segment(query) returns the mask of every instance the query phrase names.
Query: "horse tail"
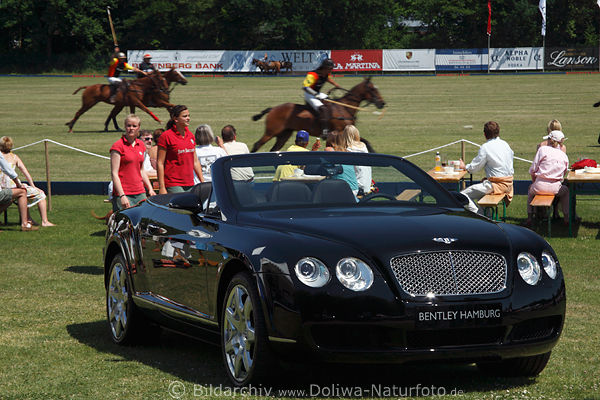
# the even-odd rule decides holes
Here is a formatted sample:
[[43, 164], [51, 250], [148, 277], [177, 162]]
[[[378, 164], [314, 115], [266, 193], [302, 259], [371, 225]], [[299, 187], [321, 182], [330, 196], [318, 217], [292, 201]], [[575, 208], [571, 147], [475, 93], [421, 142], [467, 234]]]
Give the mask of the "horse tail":
[[74, 95], [79, 91], [79, 90], [87, 88], [89, 86], [83, 86], [81, 87], [80, 87], [75, 91], [71, 94]]
[[369, 153], [377, 153], [368, 140], [365, 139], [361, 137], [360, 140], [362, 142], [365, 144]]
[[257, 121], [261, 118], [266, 114], [271, 111], [272, 108], [267, 108], [260, 113], [253, 116], [252, 119], [253, 121]]

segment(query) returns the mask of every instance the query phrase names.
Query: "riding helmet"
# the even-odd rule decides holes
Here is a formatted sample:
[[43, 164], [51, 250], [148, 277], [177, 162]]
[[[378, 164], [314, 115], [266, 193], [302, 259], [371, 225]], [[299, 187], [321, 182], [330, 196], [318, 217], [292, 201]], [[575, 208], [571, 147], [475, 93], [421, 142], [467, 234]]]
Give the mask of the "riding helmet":
[[121, 59], [119, 58], [126, 58], [125, 54], [123, 52], [119, 52], [116, 54], [117, 58]]
[[334, 62], [329, 58], [327, 58], [323, 60], [320, 66], [320, 68], [334, 68]]

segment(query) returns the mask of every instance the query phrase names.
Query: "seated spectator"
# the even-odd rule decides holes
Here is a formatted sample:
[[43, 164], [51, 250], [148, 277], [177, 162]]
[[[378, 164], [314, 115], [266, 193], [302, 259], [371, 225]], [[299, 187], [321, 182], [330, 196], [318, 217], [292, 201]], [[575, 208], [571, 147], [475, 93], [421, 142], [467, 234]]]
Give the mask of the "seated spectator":
[[[232, 125], [227, 125], [222, 128], [221, 135], [223, 143], [223, 146], [228, 155], [247, 154], [249, 153], [249, 149], [245, 143], [237, 141], [237, 133], [235, 127]], [[238, 181], [252, 181], [254, 178], [254, 173], [251, 167], [241, 167], [239, 168], [232, 168], [231, 171], [232, 179]]]
[[143, 129], [145, 130], [140, 130], [139, 139], [144, 143], [146, 150], [144, 154], [144, 158], [143, 167], [146, 171], [148, 175], [156, 175], [156, 171], [151, 164], [149, 152], [152, 147], [152, 143], [153, 137], [152, 132], [149, 130]]
[[22, 231], [32, 231], [40, 229], [37, 226], [33, 226], [27, 219], [28, 210], [27, 203], [27, 191], [22, 185], [15, 171], [5, 160], [1, 152], [0, 153], [0, 173], [11, 179], [15, 186], [12, 188], [0, 188], [0, 211], [6, 210], [13, 202], [17, 203], [20, 212], [21, 228]]
[[[360, 134], [358, 129], [353, 125], [348, 125], [344, 128], [343, 132], [349, 145], [347, 149], [350, 152], [355, 152], [368, 153], [368, 149], [364, 143], [360, 141]], [[372, 169], [368, 166], [362, 166], [356, 165], [354, 167], [359, 189], [358, 188], [359, 194], [367, 194], [371, 191], [372, 179]]]
[[[359, 189], [359, 184], [357, 179], [355, 170], [354, 166], [350, 165], [342, 165], [343, 172], [337, 175], [333, 175], [331, 179], [340, 179], [346, 181], [351, 189], [354, 195], [357, 196]], [[336, 134], [332, 139], [332, 143], [333, 151], [347, 152], [351, 144], [348, 134], [343, 132]]]
[[[42, 190], [36, 187], [32, 178], [25, 165], [22, 161], [16, 154], [12, 153], [13, 141], [10, 137], [5, 136], [0, 139], [0, 151], [3, 155], [5, 160], [13, 170], [19, 169], [26, 179], [29, 184], [21, 184], [27, 190], [27, 211], [25, 216], [29, 224], [36, 225], [30, 215], [29, 208], [37, 204], [41, 219], [41, 225], [44, 227], [56, 226], [48, 220], [47, 211], [46, 195]], [[14, 180], [5, 174], [0, 174], [0, 187], [5, 188], [12, 188], [16, 186]]]
[[[294, 144], [288, 147], [286, 151], [292, 152], [305, 151], [309, 151], [307, 147], [309, 143], [309, 138], [310, 136], [308, 132], [304, 130], [297, 131], [295, 142]], [[279, 181], [284, 178], [289, 177], [294, 175], [294, 171], [301, 168], [300, 166], [287, 164], [289, 165], [281, 165], [277, 167], [273, 181]], [[316, 151], [320, 147], [320, 143], [317, 139], [312, 148], [312, 151]]]
[[[558, 120], [554, 119], [550, 121], [549, 122], [547, 128], [547, 133], [549, 134], [543, 137], [544, 140], [538, 145], [538, 150], [540, 146], [545, 146], [549, 145], [549, 136], [550, 132], [555, 131], [561, 131], [562, 133], [562, 126], [561, 124]], [[566, 153], [566, 146], [562, 143], [561, 143], [559, 149]]]
[[[196, 146], [196, 154], [200, 162], [205, 182], [209, 182], [212, 181], [211, 174], [211, 166], [218, 158], [228, 155], [224, 148], [222, 139], [218, 136], [216, 140], [219, 147], [211, 145], [215, 140], [215, 136], [210, 126], [206, 124], [198, 126], [195, 132]], [[199, 179], [194, 173], [194, 184], [200, 183]]]
[[552, 194], [558, 197], [563, 211], [565, 225], [568, 225], [569, 218], [569, 191], [567, 186], [562, 184], [562, 182], [569, 166], [569, 161], [565, 152], [561, 151], [560, 147], [565, 138], [561, 131], [556, 130], [550, 132], [547, 137], [548, 145], [544, 146], [540, 146], [529, 170], [533, 183], [529, 186], [528, 193], [528, 204], [527, 209], [528, 217], [524, 225], [528, 227], [532, 226], [533, 208], [530, 204], [536, 194]]
[[499, 138], [500, 129], [498, 123], [494, 121], [490, 121], [484, 124], [484, 135], [487, 140], [480, 148], [477, 155], [469, 164], [465, 165], [464, 161], [460, 158], [460, 168], [465, 169], [472, 174], [484, 169], [487, 177], [480, 183], [472, 185], [461, 192], [469, 198], [469, 204], [464, 207], [473, 212], [482, 214], [483, 210], [473, 201], [480, 199], [487, 194], [506, 194], [506, 198], [507, 205], [512, 200], [513, 194], [513, 159], [514, 153], [508, 144], [503, 140]]

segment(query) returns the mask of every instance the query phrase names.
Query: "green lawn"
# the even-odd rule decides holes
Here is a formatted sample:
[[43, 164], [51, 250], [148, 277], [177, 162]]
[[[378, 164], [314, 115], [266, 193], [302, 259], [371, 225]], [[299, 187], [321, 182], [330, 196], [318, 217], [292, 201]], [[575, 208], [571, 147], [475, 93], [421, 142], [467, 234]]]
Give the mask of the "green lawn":
[[[92, 209], [103, 215], [110, 207], [98, 196], [54, 196], [50, 220], [59, 225], [36, 232], [19, 232], [16, 207], [9, 209], [9, 226], [0, 226], [1, 275], [0, 284], [0, 359], [0, 399], [171, 399], [170, 389], [182, 383], [186, 399], [199, 398], [207, 386], [229, 385], [222, 366], [219, 349], [172, 333], [164, 333], [158, 341], [135, 347], [119, 347], [111, 344], [105, 320], [102, 257], [105, 225], [89, 216]], [[590, 105], [599, 99], [591, 91], [596, 75], [531, 75], [523, 76], [419, 77], [374, 77], [389, 107], [383, 118], [361, 111], [358, 127], [378, 150], [403, 156], [463, 138], [482, 143], [481, 125], [492, 118], [501, 124], [501, 134], [521, 157], [531, 159], [551, 117], [563, 121], [570, 159], [582, 156], [598, 159], [597, 131], [594, 127], [600, 113]], [[596, 257], [600, 235], [600, 196], [579, 196], [578, 213], [584, 218], [575, 238], [568, 238], [566, 228], [554, 223], [552, 239], [548, 239], [560, 258], [567, 285], [567, 316], [564, 333], [546, 369], [537, 379], [494, 378], [481, 375], [473, 365], [439, 365], [349, 369], [305, 367], [282, 381], [276, 389], [307, 389], [303, 397], [310, 397], [310, 385], [370, 388], [371, 383], [388, 387], [442, 386], [449, 395], [454, 388], [466, 399], [600, 399], [600, 332], [599, 262]], [[83, 116], [70, 135], [64, 125], [78, 108], [79, 96], [69, 95], [78, 87], [102, 79], [42, 78], [0, 78], [0, 116], [17, 146], [46, 138], [104, 155], [119, 134], [99, 132], [110, 107], [102, 104]], [[189, 85], [173, 91], [173, 102], [187, 104], [192, 112], [193, 125], [209, 123], [217, 130], [228, 122], [237, 126], [240, 139], [251, 144], [260, 136], [263, 122], [251, 122], [250, 116], [268, 106], [287, 101], [301, 101], [299, 88], [302, 78], [192, 78]], [[109, 180], [108, 162], [50, 145], [52, 180]], [[44, 179], [43, 147], [39, 145], [18, 152], [36, 179]], [[525, 217], [526, 196], [517, 196], [508, 209], [509, 223], [521, 223]], [[434, 154], [411, 159], [423, 168], [431, 168]], [[526, 179], [528, 164], [515, 161], [518, 179]], [[335, 79], [347, 88], [359, 82], [356, 76]], [[458, 145], [442, 153], [451, 159], [459, 155]], [[155, 127], [149, 116], [143, 115], [143, 127]], [[274, 398], [301, 396], [279, 391]], [[467, 159], [475, 154], [468, 146]], [[538, 231], [545, 234], [545, 224], [541, 224]], [[214, 391], [212, 398], [226, 397]], [[166, 118], [164, 109], [157, 114]]]
[[[599, 158], [597, 139], [599, 130], [600, 110], [591, 107], [600, 97], [594, 90], [598, 74], [550, 75], [530, 75], [373, 77], [388, 106], [383, 116], [374, 115], [371, 111], [359, 111], [357, 126], [378, 151], [403, 156], [416, 153], [462, 139], [481, 144], [484, 140], [482, 128], [485, 121], [494, 120], [500, 124], [502, 137], [509, 143], [519, 158], [532, 160], [550, 119], [556, 118], [562, 122], [570, 159]], [[80, 105], [81, 93], [71, 95], [78, 87], [106, 81], [101, 78], [0, 77], [0, 117], [5, 126], [4, 133], [12, 136], [17, 147], [46, 138], [107, 157], [111, 145], [121, 134], [116, 132], [101, 132], [111, 107], [106, 103], [99, 104], [83, 115], [74, 127], [74, 133], [68, 134], [66, 125]], [[300, 90], [302, 77], [226, 77], [222, 78], [190, 78], [188, 86], [178, 86], [172, 93], [171, 102], [187, 105], [192, 113], [192, 128], [207, 122], [217, 133], [226, 123], [236, 126], [239, 140], [252, 145], [263, 133], [264, 119], [254, 123], [250, 117], [265, 108], [288, 102], [303, 103]], [[109, 181], [109, 162], [105, 160], [49, 144], [51, 180], [86, 180]], [[18, 151], [36, 179], [45, 179], [44, 147], [40, 144]], [[409, 159], [425, 169], [433, 167], [434, 152]], [[528, 179], [528, 163], [515, 159], [516, 179]], [[460, 155], [460, 144], [441, 150], [443, 159], [457, 159]], [[343, 87], [349, 88], [359, 83], [361, 78], [357, 76], [335, 77]], [[153, 129], [164, 126], [153, 121], [150, 116], [140, 111], [143, 128]], [[476, 146], [466, 145], [466, 157], [469, 161], [477, 152]], [[155, 113], [165, 122], [169, 118], [166, 109], [155, 109]], [[118, 119], [120, 126], [126, 114], [123, 110]], [[268, 151], [272, 145], [271, 141], [260, 150]]]

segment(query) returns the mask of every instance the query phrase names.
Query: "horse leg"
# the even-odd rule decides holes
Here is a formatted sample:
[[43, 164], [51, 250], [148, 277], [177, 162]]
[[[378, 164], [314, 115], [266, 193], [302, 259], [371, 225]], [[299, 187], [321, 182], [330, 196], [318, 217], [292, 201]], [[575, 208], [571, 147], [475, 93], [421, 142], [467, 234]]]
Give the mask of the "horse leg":
[[129, 104], [135, 107], [137, 107], [149, 114], [154, 120], [160, 123], [161, 123], [161, 121], [152, 111], [147, 108], [137, 96], [129, 96]]
[[120, 129], [117, 124], [116, 117], [124, 107], [123, 105], [115, 105], [111, 111], [111, 112], [107, 118], [104, 125], [104, 131], [108, 133], [108, 125], [111, 120], [112, 120], [116, 131], [119, 131]]
[[275, 143], [273, 146], [270, 151], [279, 151], [285, 144], [292, 134], [294, 130], [288, 129], [283, 131], [277, 136], [277, 138]]
[[79, 118], [84, 113], [95, 105], [98, 101], [88, 103], [84, 103], [81, 107], [76, 113], [73, 119], [67, 123], [66, 124], [69, 128], [69, 129], [68, 133], [72, 133], [73, 127], [75, 123]]

